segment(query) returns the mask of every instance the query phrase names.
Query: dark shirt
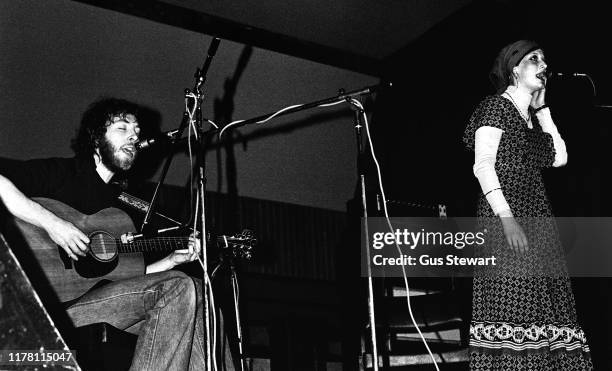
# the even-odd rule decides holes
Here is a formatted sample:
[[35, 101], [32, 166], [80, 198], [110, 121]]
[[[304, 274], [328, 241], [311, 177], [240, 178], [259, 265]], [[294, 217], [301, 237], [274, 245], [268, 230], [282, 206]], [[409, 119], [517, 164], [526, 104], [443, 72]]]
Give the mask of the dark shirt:
[[108, 207], [117, 206], [117, 197], [121, 191], [117, 185], [105, 183], [96, 171], [93, 157], [75, 157], [73, 158], [59, 158], [39, 159], [23, 161], [4, 159], [0, 160], [0, 173], [12, 181], [19, 190], [29, 197], [43, 197], [58, 200], [74, 208], [82, 213], [90, 215]]

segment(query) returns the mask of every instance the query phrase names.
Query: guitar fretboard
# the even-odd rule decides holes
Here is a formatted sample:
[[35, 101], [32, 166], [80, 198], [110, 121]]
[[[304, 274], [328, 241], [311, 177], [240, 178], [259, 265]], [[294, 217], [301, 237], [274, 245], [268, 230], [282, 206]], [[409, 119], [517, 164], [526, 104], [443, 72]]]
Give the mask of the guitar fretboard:
[[[188, 249], [189, 237], [158, 237], [156, 238], [137, 240], [127, 243], [123, 243], [118, 239], [114, 240], [118, 247], [118, 252], [123, 253], [150, 252], [165, 252], [182, 249]], [[218, 245], [222, 247], [238, 246], [251, 244], [252, 240], [239, 240], [234, 237], [220, 236], [216, 238], [216, 240]]]
[[166, 252], [181, 249], [188, 249], [188, 237], [159, 237], [157, 238], [138, 240], [128, 243], [123, 243], [118, 239], [117, 241], [119, 253], [153, 252]]

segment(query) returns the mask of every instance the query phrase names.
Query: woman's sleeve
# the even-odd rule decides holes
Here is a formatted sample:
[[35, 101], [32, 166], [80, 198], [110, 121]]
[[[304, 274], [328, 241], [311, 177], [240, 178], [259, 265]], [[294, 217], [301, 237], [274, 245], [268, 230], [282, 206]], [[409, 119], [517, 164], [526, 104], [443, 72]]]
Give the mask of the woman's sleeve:
[[474, 151], [474, 162], [473, 171], [489, 204], [496, 215], [511, 216], [510, 208], [505, 198], [495, 170], [497, 152], [503, 133], [512, 130], [506, 119], [505, 98], [497, 95], [487, 97], [481, 102], [473, 113], [465, 130], [463, 140], [467, 148]]
[[553, 121], [549, 108], [544, 108], [536, 113], [537, 120], [542, 130], [534, 140], [539, 141], [539, 143], [534, 143], [533, 148], [536, 148], [536, 158], [542, 166], [548, 166], [559, 167], [565, 165], [567, 162], [567, 152], [565, 143], [558, 131], [556, 126]]
[[475, 137], [476, 131], [482, 127], [490, 127], [499, 129], [502, 131], [510, 131], [506, 117], [504, 104], [505, 98], [498, 96], [490, 96], [482, 100], [471, 116], [464, 133], [463, 140], [467, 148], [471, 150], [475, 150]]
[[505, 198], [495, 170], [496, 155], [503, 132], [501, 129], [489, 126], [482, 126], [475, 131], [474, 149], [475, 157], [473, 171], [480, 184], [482, 191], [496, 216], [497, 215], [510, 216], [511, 214], [510, 208]]

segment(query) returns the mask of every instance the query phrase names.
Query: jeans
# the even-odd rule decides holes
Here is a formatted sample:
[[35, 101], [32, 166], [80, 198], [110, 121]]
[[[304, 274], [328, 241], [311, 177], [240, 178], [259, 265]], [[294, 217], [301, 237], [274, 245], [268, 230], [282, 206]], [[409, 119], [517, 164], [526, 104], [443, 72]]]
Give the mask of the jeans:
[[[87, 293], [66, 310], [76, 327], [84, 326], [92, 323], [106, 322], [115, 327], [139, 335], [132, 363], [131, 370], [203, 370], [205, 366], [203, 311], [200, 280], [195, 280], [180, 272], [171, 270], [113, 282]], [[230, 355], [229, 367], [233, 368]]]

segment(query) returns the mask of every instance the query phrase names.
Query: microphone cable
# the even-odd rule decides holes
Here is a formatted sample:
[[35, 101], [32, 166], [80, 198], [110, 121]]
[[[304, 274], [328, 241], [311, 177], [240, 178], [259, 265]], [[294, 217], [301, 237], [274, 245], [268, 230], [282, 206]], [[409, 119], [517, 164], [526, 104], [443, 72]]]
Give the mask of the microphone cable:
[[[370, 150], [372, 157], [376, 166], [379, 187], [383, 201], [382, 203], [385, 217], [387, 224], [391, 232], [393, 232], [393, 227], [387, 209], [387, 200], [385, 195], [380, 166], [374, 150], [372, 139], [369, 128], [369, 123], [362, 104], [359, 100], [352, 98], [351, 103], [359, 108], [363, 117]], [[406, 297], [409, 314], [413, 325], [417, 331], [437, 371], [439, 371], [439, 368], [435, 358], [428, 345], [416, 321], [411, 307], [410, 294], [410, 290], [405, 265], [402, 265], [403, 278], [406, 290]], [[401, 258], [402, 255], [400, 247], [395, 240], [395, 245]]]

